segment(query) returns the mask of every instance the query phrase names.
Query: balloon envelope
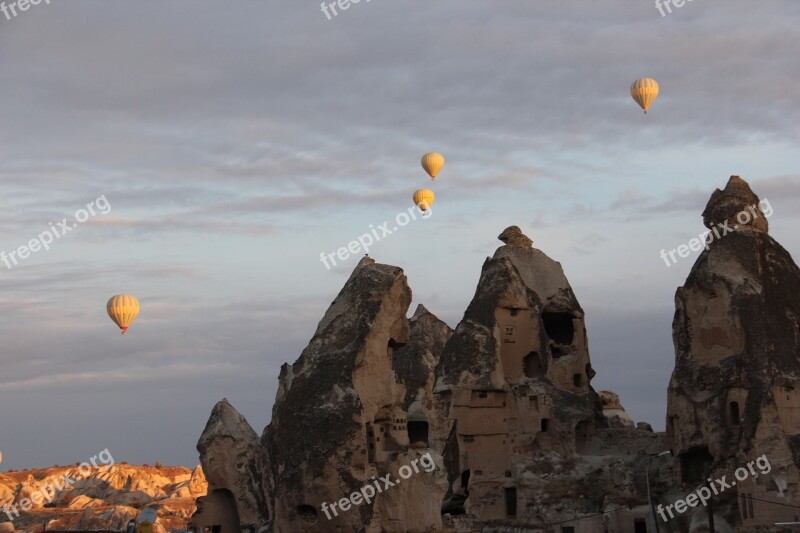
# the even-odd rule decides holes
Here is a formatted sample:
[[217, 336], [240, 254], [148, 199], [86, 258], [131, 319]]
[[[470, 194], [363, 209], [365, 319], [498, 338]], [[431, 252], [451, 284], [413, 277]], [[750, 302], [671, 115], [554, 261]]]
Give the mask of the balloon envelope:
[[424, 155], [421, 161], [423, 169], [428, 173], [433, 180], [434, 180], [445, 164], [445, 160], [441, 153], [435, 152], [431, 152]]
[[630, 89], [631, 96], [643, 109], [645, 113], [655, 100], [659, 93], [659, 87], [657, 81], [651, 78], [642, 78], [633, 82]]
[[109, 316], [122, 330], [123, 336], [131, 324], [139, 313], [140, 307], [139, 303], [136, 297], [128, 294], [119, 294], [110, 298], [107, 304], [107, 311]]
[[435, 196], [432, 190], [426, 189], [419, 189], [414, 192], [413, 197], [414, 204], [418, 206], [423, 211], [427, 211], [432, 205], [435, 199]]

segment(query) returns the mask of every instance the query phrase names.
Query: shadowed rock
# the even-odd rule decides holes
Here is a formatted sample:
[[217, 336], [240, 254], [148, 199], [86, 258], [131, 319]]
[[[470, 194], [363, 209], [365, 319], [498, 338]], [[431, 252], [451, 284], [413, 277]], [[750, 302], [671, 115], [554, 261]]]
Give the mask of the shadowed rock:
[[226, 398], [215, 405], [197, 444], [203, 471], [208, 482], [208, 495], [198, 499], [198, 510], [194, 518], [196, 530], [201, 531], [203, 527], [223, 523], [250, 526], [256, 529], [267, 524], [269, 519], [268, 491], [264, 481], [264, 460], [266, 454], [259, 437], [242, 415], [231, 406]]
[[422, 450], [410, 448], [406, 411], [407, 391], [393, 371], [393, 352], [409, 342], [409, 325], [405, 315], [412, 298], [402, 269], [363, 258], [321, 320], [309, 345], [294, 364], [283, 366], [271, 423], [265, 432], [264, 440], [269, 445], [275, 498], [274, 531], [279, 532], [320, 531], [357, 531], [366, 526], [386, 531], [421, 531], [441, 526], [440, 506], [447, 486], [442, 467], [432, 473], [417, 474], [376, 496], [374, 500], [343, 511], [325, 509], [387, 472], [396, 480], [398, 469], [423, 455]]
[[[737, 468], [763, 455], [771, 462], [772, 471], [737, 482], [736, 488], [720, 496], [715, 506], [731, 525], [739, 523], [743, 515], [745, 526], [795, 520], [795, 510], [753, 501], [753, 511], [738, 509], [742, 494], [769, 501], [800, 502], [800, 480], [797, 473], [800, 460], [800, 272], [788, 252], [767, 234], [766, 219], [759, 209], [755, 222], [718, 240], [698, 257], [684, 285], [676, 291], [673, 334], [676, 356], [675, 368], [669, 385], [667, 430], [672, 439], [680, 483], [693, 484], [711, 477], [726, 475], [730, 479]], [[735, 217], [737, 212], [759, 204], [759, 200], [744, 180], [734, 176], [723, 191], [714, 191], [702, 216], [707, 227]]]
[[702, 214], [704, 225], [711, 230], [716, 226], [727, 222], [729, 227], [738, 229], [747, 226], [754, 230], [768, 232], [768, 221], [759, 205], [759, 199], [751, 189], [748, 183], [738, 176], [731, 176], [724, 190], [716, 189], [712, 194]]

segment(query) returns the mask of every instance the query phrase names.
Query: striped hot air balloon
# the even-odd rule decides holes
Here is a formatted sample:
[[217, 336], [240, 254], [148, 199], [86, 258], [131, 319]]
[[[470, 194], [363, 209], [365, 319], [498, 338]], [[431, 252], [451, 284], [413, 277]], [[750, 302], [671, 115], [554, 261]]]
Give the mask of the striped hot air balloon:
[[110, 318], [120, 327], [124, 336], [130, 326], [138, 314], [140, 309], [140, 304], [136, 297], [128, 294], [119, 294], [110, 298], [107, 304], [107, 311]]
[[414, 204], [418, 206], [423, 211], [427, 211], [432, 205], [435, 199], [435, 196], [433, 191], [429, 189], [419, 189], [414, 192], [413, 197]]
[[437, 152], [431, 152], [423, 155], [421, 162], [423, 169], [430, 175], [432, 182], [444, 166], [445, 162], [443, 155]]
[[633, 82], [630, 89], [631, 96], [643, 108], [645, 115], [648, 109], [655, 100], [659, 93], [659, 86], [655, 79], [649, 78], [642, 78]]

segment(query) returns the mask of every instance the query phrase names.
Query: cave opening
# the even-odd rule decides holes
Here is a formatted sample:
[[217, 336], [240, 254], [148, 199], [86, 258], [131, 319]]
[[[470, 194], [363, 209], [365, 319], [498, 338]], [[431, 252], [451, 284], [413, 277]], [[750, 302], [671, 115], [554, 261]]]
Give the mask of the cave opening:
[[517, 510], [517, 494], [516, 487], [507, 487], [504, 491], [505, 495], [505, 499], [506, 515], [510, 517], [516, 516]]
[[713, 459], [707, 447], [695, 447], [680, 455], [682, 480], [686, 483], [695, 483], [705, 481], [710, 466], [711, 466]]
[[411, 445], [420, 444], [420, 443], [426, 447], [428, 446], [428, 441], [429, 425], [427, 421], [413, 421], [409, 420], [407, 423], [408, 438]]
[[574, 332], [573, 317], [567, 313], [543, 312], [542, 318], [547, 336], [558, 344], [563, 345], [572, 345], [574, 337]]
[[729, 421], [732, 426], [739, 426], [740, 416], [739, 405], [737, 401], [733, 401], [729, 403]]
[[540, 378], [544, 376], [544, 370], [540, 356], [537, 351], [532, 351], [525, 356], [523, 360], [525, 376], [529, 378]]

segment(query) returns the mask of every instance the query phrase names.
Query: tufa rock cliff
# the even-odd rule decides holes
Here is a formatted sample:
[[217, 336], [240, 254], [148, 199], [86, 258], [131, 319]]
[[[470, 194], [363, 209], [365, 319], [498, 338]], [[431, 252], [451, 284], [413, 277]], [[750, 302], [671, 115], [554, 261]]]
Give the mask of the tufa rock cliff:
[[676, 359], [668, 395], [667, 430], [672, 440], [678, 476], [675, 482], [684, 488], [702, 484], [708, 477], [733, 479], [737, 469], [764, 455], [772, 470], [765, 474], [757, 470], [738, 481], [735, 487], [716, 498], [717, 512], [729, 525], [770, 526], [775, 522], [797, 520], [799, 511], [790, 505], [800, 503], [800, 333], [800, 271], [787, 251], [768, 234], [768, 224], [762, 208], [770, 206], [767, 200], [761, 202], [745, 181], [733, 175], [724, 190], [714, 191], [702, 215], [706, 228], [718, 228], [720, 234], [698, 258], [683, 286], [676, 291], [673, 330]]
[[[674, 326], [676, 364], [668, 392], [668, 433], [654, 433], [647, 422], [634, 423], [613, 391], [595, 392], [584, 313], [559, 263], [550, 258], [514, 225], [498, 236], [504, 245], [485, 261], [474, 297], [454, 331], [421, 305], [406, 319], [412, 293], [400, 268], [362, 259], [320, 322], [311, 341], [294, 364], [282, 366], [272, 420], [258, 445], [251, 429], [226, 403], [212, 414], [212, 420], [228, 409], [235, 437], [200, 449], [211, 487], [232, 495], [221, 508], [203, 513], [207, 524], [231, 523], [245, 509], [248, 529], [278, 532], [458, 532], [565, 531], [632, 533], [655, 530], [648, 493], [659, 510], [685, 497], [711, 476], [731, 475], [744, 465], [772, 463], [713, 500], [717, 531], [752, 531], [799, 518], [790, 503], [800, 501], [797, 465], [800, 460], [800, 273], [788, 254], [767, 233], [766, 209], [743, 180], [733, 177], [725, 189], [714, 193], [702, 216], [706, 226], [720, 234], [698, 260], [677, 296]], [[683, 515], [659, 522], [662, 531], [705, 531], [706, 508], [697, 506]]]
[[208, 481], [208, 494], [197, 501], [198, 510], [194, 520], [194, 529], [201, 532], [205, 526], [215, 526], [203, 519], [234, 509], [230, 502], [236, 502], [235, 513], [231, 513], [221, 525], [227, 530], [244, 525], [253, 528], [265, 521], [269, 515], [269, 493], [264, 477], [264, 462], [267, 456], [258, 436], [242, 415], [231, 406], [226, 398], [216, 404], [197, 445], [202, 466]]
[[[294, 364], [283, 366], [271, 424], [266, 429], [264, 439], [270, 452], [274, 497], [273, 529], [278, 532], [319, 531], [321, 521], [329, 530], [354, 531], [371, 524], [386, 531], [424, 530], [441, 526], [440, 507], [447, 486], [443, 472], [433, 476], [415, 476], [385, 492], [376, 495], [375, 499], [349, 509], [326, 509], [351, 493], [387, 474], [394, 480], [400, 467], [421, 456], [425, 446], [410, 448], [406, 404], [425, 383], [409, 380], [409, 391], [394, 371], [394, 352], [409, 342], [409, 324], [406, 314], [411, 301], [411, 293], [402, 270], [364, 257], [322, 319], [309, 345]], [[398, 368], [407, 368], [409, 364], [399, 361]], [[421, 324], [416, 331], [424, 333], [425, 327]], [[418, 322], [429, 320], [418, 316]]]

